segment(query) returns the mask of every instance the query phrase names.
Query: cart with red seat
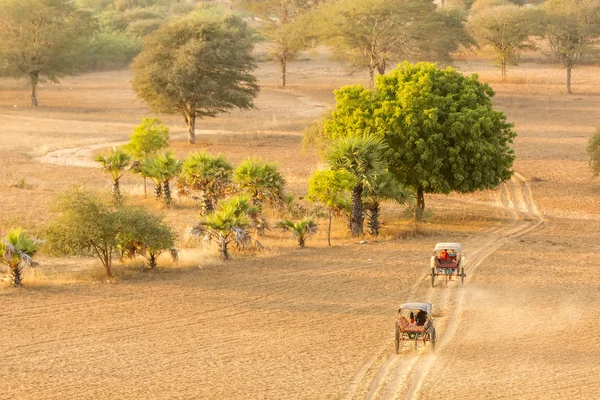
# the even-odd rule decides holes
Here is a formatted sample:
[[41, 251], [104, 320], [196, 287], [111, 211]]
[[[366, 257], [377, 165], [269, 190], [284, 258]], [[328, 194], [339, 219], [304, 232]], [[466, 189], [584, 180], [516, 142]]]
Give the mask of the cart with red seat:
[[461, 278], [461, 284], [464, 284], [464, 280], [466, 276], [464, 267], [466, 262], [465, 256], [462, 250], [462, 246], [457, 243], [442, 242], [444, 243], [437, 243], [435, 247], [430, 261], [431, 273], [430, 272], [432, 288], [435, 284], [435, 281], [438, 276], [443, 276], [446, 282], [446, 283], [454, 278]]

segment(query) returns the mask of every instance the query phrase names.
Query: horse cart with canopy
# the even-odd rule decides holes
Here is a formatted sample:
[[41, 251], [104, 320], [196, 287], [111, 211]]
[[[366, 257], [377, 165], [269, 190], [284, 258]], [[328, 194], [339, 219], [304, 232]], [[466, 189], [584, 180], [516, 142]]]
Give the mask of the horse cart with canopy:
[[465, 257], [462, 251], [462, 246], [457, 243], [437, 243], [435, 247], [430, 261], [431, 273], [430, 272], [432, 288], [435, 284], [436, 277], [441, 276], [445, 277], [446, 283], [454, 278], [461, 278], [461, 284], [464, 284], [464, 280], [466, 276], [464, 266], [466, 262]]
[[405, 342], [414, 341], [416, 349], [420, 339], [425, 346], [428, 340], [431, 344], [433, 349], [435, 349], [436, 335], [436, 331], [432, 315], [432, 303], [405, 303], [400, 306], [395, 324], [395, 346], [396, 354], [398, 354], [400, 348], [404, 346]]

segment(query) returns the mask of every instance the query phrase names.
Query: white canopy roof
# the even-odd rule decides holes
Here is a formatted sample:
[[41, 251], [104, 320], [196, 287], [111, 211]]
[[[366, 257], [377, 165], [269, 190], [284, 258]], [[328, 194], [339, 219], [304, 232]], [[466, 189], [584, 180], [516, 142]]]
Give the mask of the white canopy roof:
[[449, 250], [453, 250], [460, 253], [462, 252], [462, 248], [460, 244], [456, 243], [437, 243], [435, 247], [434, 251]]
[[400, 306], [400, 310], [401, 309], [420, 310], [425, 311], [428, 313], [430, 313], [432, 309], [432, 304], [430, 303], [419, 303], [413, 302], [415, 303], [405, 303]]

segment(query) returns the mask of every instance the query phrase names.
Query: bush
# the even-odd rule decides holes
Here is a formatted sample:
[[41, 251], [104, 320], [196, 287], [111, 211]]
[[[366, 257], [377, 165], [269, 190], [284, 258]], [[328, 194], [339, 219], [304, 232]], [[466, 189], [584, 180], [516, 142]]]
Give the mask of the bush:
[[132, 60], [141, 50], [142, 46], [141, 39], [129, 36], [121, 32], [114, 31], [112, 32], [102, 32], [93, 37], [89, 43], [86, 50], [86, 58], [88, 67], [93, 70], [124, 67], [128, 65]]
[[108, 198], [79, 188], [62, 194], [57, 201], [56, 210], [60, 213], [45, 229], [45, 238], [47, 238], [46, 250], [55, 255], [80, 255], [97, 257], [102, 263], [108, 276], [112, 276], [112, 260], [114, 255], [133, 257], [139, 255], [147, 259], [152, 266], [156, 265], [156, 259], [163, 251], [170, 251], [175, 259], [176, 251], [172, 248], [175, 235], [169, 226], [163, 221], [162, 217], [154, 215], [140, 207], [117, 205]]

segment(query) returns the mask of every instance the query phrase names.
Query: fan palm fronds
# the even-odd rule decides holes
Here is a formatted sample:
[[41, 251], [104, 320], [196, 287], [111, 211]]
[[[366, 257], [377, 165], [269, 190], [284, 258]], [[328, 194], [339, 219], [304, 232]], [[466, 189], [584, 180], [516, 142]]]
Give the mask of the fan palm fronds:
[[254, 204], [261, 208], [264, 201], [274, 204], [280, 204], [284, 195], [285, 181], [275, 164], [261, 161], [260, 159], [247, 159], [238, 166], [235, 171], [235, 182], [239, 185], [242, 190], [250, 196]]
[[299, 221], [287, 220], [282, 220], [278, 222], [277, 226], [284, 231], [292, 231], [295, 238], [297, 238], [300, 247], [305, 247], [305, 243], [308, 236], [317, 232], [317, 225], [311, 217], [307, 217]]
[[22, 285], [22, 271], [24, 266], [35, 267], [38, 265], [33, 260], [33, 256], [37, 253], [42, 242], [29, 236], [21, 229], [12, 229], [0, 243], [0, 263], [7, 265], [12, 275], [12, 283], [15, 288]]
[[129, 167], [131, 163], [131, 156], [120, 148], [113, 147], [113, 149], [106, 155], [98, 155], [95, 159], [96, 162], [100, 163], [103, 171], [109, 173], [113, 179], [113, 194], [116, 200], [121, 200], [121, 195], [119, 181], [126, 171], [127, 167]]

